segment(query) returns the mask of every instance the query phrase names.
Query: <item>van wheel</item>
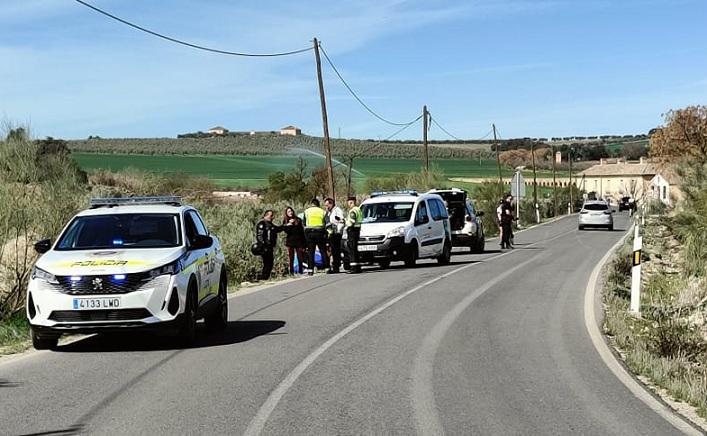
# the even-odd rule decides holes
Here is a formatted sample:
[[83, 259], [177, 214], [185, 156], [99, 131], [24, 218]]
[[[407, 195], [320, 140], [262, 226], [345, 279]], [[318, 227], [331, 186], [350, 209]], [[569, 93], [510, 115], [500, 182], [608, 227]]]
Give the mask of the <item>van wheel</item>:
[[378, 263], [381, 269], [386, 269], [390, 267], [391, 261], [389, 260], [385, 260], [378, 262]]
[[224, 270], [221, 275], [219, 286], [218, 297], [219, 303], [216, 310], [205, 319], [206, 326], [210, 329], [225, 329], [228, 324], [228, 310], [227, 287], [227, 278]]
[[411, 247], [404, 261], [405, 266], [409, 268], [415, 267], [417, 259], [418, 259], [418, 253], [417, 242], [412, 240]]
[[182, 323], [178, 334], [180, 342], [185, 346], [188, 346], [193, 344], [196, 338], [196, 329], [197, 319], [196, 315], [197, 309], [197, 297], [196, 286], [194, 282], [191, 282], [186, 299], [186, 306], [183, 315]]
[[443, 248], [442, 253], [437, 259], [439, 264], [442, 265], [446, 265], [450, 263], [451, 257], [451, 244], [448, 243], [450, 242], [445, 241]]
[[45, 350], [49, 349], [51, 350], [57, 348], [59, 336], [51, 335], [43, 335], [38, 333], [35, 329], [31, 329], [31, 335], [33, 347], [37, 350]]

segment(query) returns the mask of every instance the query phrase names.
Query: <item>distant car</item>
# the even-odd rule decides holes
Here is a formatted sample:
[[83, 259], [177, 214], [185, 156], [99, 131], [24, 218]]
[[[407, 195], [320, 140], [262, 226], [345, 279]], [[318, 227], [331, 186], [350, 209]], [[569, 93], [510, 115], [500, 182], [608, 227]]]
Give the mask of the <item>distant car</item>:
[[427, 193], [439, 195], [446, 203], [449, 216], [452, 233], [452, 243], [453, 247], [468, 247], [472, 253], [483, 253], [485, 246], [485, 237], [483, 225], [481, 218], [485, 213], [482, 211], [476, 211], [473, 204], [466, 191], [458, 188], [441, 190], [433, 189]]
[[93, 199], [90, 208], [77, 214], [66, 226], [56, 241], [43, 240], [34, 245], [41, 255], [33, 267], [27, 293], [26, 312], [31, 329], [33, 344], [36, 349], [50, 349], [56, 347], [58, 338], [65, 333], [95, 333], [117, 331], [166, 329], [178, 334], [186, 345], [194, 340], [197, 319], [204, 318], [209, 326], [225, 328], [228, 320], [227, 281], [224, 255], [219, 240], [208, 231], [199, 213], [193, 207], [182, 205], [178, 196]]
[[618, 208], [618, 211], [629, 210], [631, 209], [631, 198], [627, 196], [623, 197], [619, 200]]
[[588, 227], [604, 227], [611, 231], [614, 225], [613, 220], [612, 210], [609, 204], [605, 201], [596, 200], [598, 201], [586, 201], [583, 205], [580, 211], [578, 221], [578, 229], [583, 230]]

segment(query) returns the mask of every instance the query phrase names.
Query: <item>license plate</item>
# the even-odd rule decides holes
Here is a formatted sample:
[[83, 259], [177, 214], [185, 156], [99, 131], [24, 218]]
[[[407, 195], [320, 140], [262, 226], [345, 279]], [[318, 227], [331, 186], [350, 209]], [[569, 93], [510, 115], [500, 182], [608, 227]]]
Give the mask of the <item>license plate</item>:
[[377, 251], [377, 245], [359, 245], [358, 247], [358, 251]]
[[74, 310], [83, 310], [106, 309], [111, 309], [120, 307], [120, 297], [113, 297], [111, 298], [73, 298], [73, 306]]

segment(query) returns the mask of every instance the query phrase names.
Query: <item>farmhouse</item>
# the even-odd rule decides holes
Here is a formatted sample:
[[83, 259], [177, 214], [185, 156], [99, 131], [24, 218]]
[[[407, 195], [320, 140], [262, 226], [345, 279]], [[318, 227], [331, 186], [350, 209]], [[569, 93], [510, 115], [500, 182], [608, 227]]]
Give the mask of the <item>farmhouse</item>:
[[228, 129], [225, 128], [221, 126], [215, 126], [217, 127], [213, 127], [208, 130], [208, 133], [214, 135], [223, 135], [227, 133], [228, 133]]
[[648, 197], [660, 201], [669, 206], [675, 205], [673, 204], [682, 198], [682, 192], [680, 188], [680, 177], [676, 174], [672, 168], [666, 168], [660, 168], [660, 173], [655, 175], [650, 181], [648, 189]]
[[627, 162], [621, 158], [612, 163], [605, 159], [600, 159], [600, 164], [589, 168], [581, 173], [582, 178], [580, 187], [589, 192], [595, 192], [598, 197], [617, 201], [624, 196], [629, 196], [635, 198], [641, 198], [650, 191], [651, 182], [658, 172], [656, 165], [649, 162], [643, 157], [639, 162]]
[[301, 129], [290, 125], [291, 126], [282, 127], [284, 128], [280, 129], [280, 134], [282, 135], [286, 135], [297, 136], [301, 135]]

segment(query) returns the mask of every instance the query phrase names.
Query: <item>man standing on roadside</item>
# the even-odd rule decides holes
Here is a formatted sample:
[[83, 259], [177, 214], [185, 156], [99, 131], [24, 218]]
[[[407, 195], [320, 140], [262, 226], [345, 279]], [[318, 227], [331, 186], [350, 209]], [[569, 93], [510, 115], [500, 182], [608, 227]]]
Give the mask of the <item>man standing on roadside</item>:
[[512, 227], [514, 219], [512, 206], [513, 196], [507, 193], [504, 203], [501, 208], [502, 212], [501, 218], [502, 232], [502, 248], [511, 249], [513, 248], [511, 241], [512, 237]]
[[347, 204], [349, 208], [346, 218], [347, 246], [352, 273], [361, 273], [361, 267], [358, 256], [358, 241], [359, 241], [361, 225], [363, 217], [361, 209], [357, 205], [356, 197], [353, 196], [348, 198]]
[[304, 215], [305, 237], [307, 245], [309, 264], [309, 269], [308, 273], [310, 276], [314, 274], [315, 262], [315, 251], [318, 246], [324, 264], [324, 268], [328, 270], [328, 257], [326, 253], [326, 241], [325, 220], [326, 212], [320, 207], [320, 203], [318, 199], [314, 198], [311, 202], [311, 206], [305, 210]]
[[261, 221], [260, 220], [256, 226], [256, 239], [262, 248], [262, 254], [263, 266], [260, 274], [258, 278], [260, 280], [269, 280], [273, 268], [274, 260], [274, 251], [277, 241], [277, 232], [281, 230], [272, 223], [273, 215], [273, 210], [266, 210]]
[[334, 199], [328, 197], [325, 201], [326, 214], [325, 223], [328, 237], [328, 241], [331, 253], [331, 265], [327, 272], [327, 273], [331, 274], [340, 272], [341, 262], [341, 247], [342, 233], [345, 225], [344, 218], [344, 214], [341, 208], [336, 205]]

